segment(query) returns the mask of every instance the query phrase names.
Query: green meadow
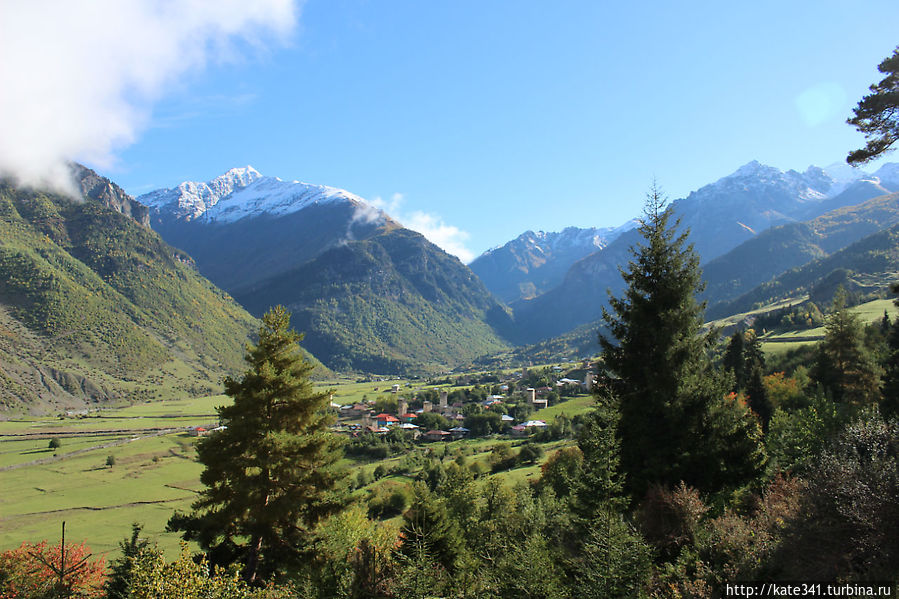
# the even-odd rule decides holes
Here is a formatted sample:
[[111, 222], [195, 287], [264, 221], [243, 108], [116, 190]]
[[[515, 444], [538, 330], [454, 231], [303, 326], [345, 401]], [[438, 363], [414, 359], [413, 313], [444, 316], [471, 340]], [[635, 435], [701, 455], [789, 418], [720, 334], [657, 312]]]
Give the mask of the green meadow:
[[[196, 461], [195, 442], [189, 427], [216, 425], [216, 408], [229, 400], [225, 395], [139, 404], [92, 411], [88, 415], [31, 417], [0, 422], [0, 550], [16, 547], [24, 541], [58, 540], [62, 521], [66, 522], [67, 540], [86, 541], [95, 554], [115, 554], [134, 522], [142, 524], [146, 535], [155, 539], [166, 552], [178, 550], [178, 535], [165, 532], [165, 524], [175, 509], [187, 510], [200, 486], [199, 477], [203, 466]], [[497, 445], [520, 446], [524, 441], [505, 438], [465, 439], [445, 444], [424, 444], [414, 451], [435, 451], [447, 461], [463, 456], [466, 463], [489, 473], [488, 457]], [[405, 379], [360, 383], [342, 378], [318, 384], [318, 388], [331, 391], [337, 404], [353, 403], [389, 392], [393, 384], [400, 384], [403, 392], [410, 390]], [[582, 395], [542, 410], [533, 416], [551, 422], [562, 413], [570, 417], [590, 410], [593, 399]], [[370, 475], [381, 463], [388, 469], [399, 463], [402, 455], [381, 461], [345, 461], [352, 478], [360, 468]], [[496, 475], [511, 482], [528, 481], [539, 475], [539, 464], [517, 468]], [[391, 475], [356, 491], [356, 496], [363, 500], [380, 485], [409, 478]], [[546, 458], [559, 443], [545, 444]], [[55, 450], [48, 447], [53, 438], [60, 444]], [[426, 386], [423, 381], [412, 381], [414, 388]]]

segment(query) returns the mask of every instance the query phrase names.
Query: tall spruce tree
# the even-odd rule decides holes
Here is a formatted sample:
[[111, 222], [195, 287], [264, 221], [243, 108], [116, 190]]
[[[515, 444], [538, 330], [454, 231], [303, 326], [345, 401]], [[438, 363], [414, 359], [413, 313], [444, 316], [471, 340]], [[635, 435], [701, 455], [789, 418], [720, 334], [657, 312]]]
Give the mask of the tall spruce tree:
[[[889, 326], [887, 337], [888, 348], [882, 365], [884, 372], [882, 388], [881, 413], [887, 418], [899, 418], [899, 318], [896, 318]], [[899, 283], [892, 285], [892, 292], [899, 295]], [[899, 298], [893, 301], [899, 307]]]
[[587, 418], [578, 435], [578, 445], [583, 457], [580, 475], [573, 489], [572, 506], [574, 515], [573, 540], [574, 553], [569, 564], [575, 597], [638, 597], [649, 576], [651, 559], [651, 550], [624, 516], [628, 501], [623, 494], [623, 478], [619, 472], [620, 448], [617, 432], [620, 419], [618, 400], [604, 387], [598, 391], [596, 408]]
[[827, 319], [825, 336], [818, 346], [812, 376], [831, 396], [835, 401], [856, 406], [869, 405], [879, 400], [879, 370], [870, 353], [863, 345], [862, 325], [858, 316], [850, 312], [846, 306], [847, 300], [847, 291], [841, 286], [835, 295], [831, 314]]
[[744, 346], [745, 342], [744, 333], [740, 330], [736, 330], [732, 335], [724, 354], [722, 362], [723, 367], [733, 373], [734, 379], [734, 383], [733, 392], [743, 389], [746, 385], [748, 373], [745, 372], [746, 362], [744, 352]]
[[746, 407], [727, 399], [729, 379], [714, 372], [708, 354], [712, 336], [702, 332], [704, 306], [695, 299], [702, 287], [698, 256], [687, 242], [687, 232], [678, 232], [679, 221], [672, 222], [672, 211], [655, 184], [648, 194], [642, 223], [639, 229], [643, 239], [633, 250], [633, 258], [621, 273], [627, 286], [622, 297], [610, 297], [611, 312], [604, 309], [603, 318], [611, 335], [599, 335], [606, 366], [617, 379], [615, 390], [622, 404], [619, 431], [621, 442], [621, 465], [626, 477], [626, 488], [633, 497], [642, 497], [652, 482], [671, 486], [681, 481], [707, 492], [739, 485], [761, 470], [765, 456], [759, 445], [760, 429]]
[[328, 394], [314, 391], [308, 376], [313, 367], [304, 358], [298, 344], [302, 337], [289, 328], [290, 313], [278, 305], [263, 316], [257, 345], [248, 347], [246, 358], [249, 368], [240, 379], [225, 379], [225, 390], [234, 402], [218, 409], [222, 429], [201, 440], [198, 446], [198, 458], [206, 466], [200, 481], [205, 485], [188, 516], [177, 512], [169, 521], [169, 529], [183, 531], [185, 540], [195, 540], [207, 551], [211, 562], [221, 565], [239, 562], [244, 564], [244, 578], [250, 582], [273, 575], [300, 558], [311, 545], [314, 525], [322, 518], [338, 510], [342, 503], [337, 487], [340, 474], [334, 465], [340, 457], [338, 438], [327, 430], [331, 419], [327, 414]]

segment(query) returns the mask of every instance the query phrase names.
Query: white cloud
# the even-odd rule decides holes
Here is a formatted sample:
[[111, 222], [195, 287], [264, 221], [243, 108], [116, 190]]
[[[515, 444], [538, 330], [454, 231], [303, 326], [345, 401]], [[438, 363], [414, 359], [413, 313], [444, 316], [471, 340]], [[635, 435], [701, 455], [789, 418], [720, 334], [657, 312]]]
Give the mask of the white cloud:
[[469, 233], [454, 226], [446, 224], [440, 216], [418, 210], [406, 214], [403, 209], [404, 197], [401, 193], [394, 193], [388, 201], [379, 196], [368, 201], [366, 206], [356, 211], [353, 221], [362, 220], [366, 222], [371, 222], [380, 217], [381, 213], [386, 213], [407, 228], [420, 233], [433, 243], [448, 253], [454, 255], [468, 265], [475, 257], [474, 253], [466, 247], [465, 243], [470, 237]]
[[385, 201], [379, 196], [370, 201], [369, 204], [380, 210], [384, 211], [391, 215], [398, 215], [404, 199], [403, 193], [394, 193], [391, 197], [389, 201]]
[[0, 98], [0, 174], [10, 175], [25, 185], [65, 186], [67, 160], [82, 160], [106, 167], [114, 161], [115, 152], [134, 142], [149, 120], [152, 106], [179, 77], [212, 61], [232, 61], [243, 48], [262, 48], [268, 40], [284, 41], [295, 26], [300, 6], [293, 0], [96, 0], [77, 2], [68, 0], [30, 0], [26, 2], [4, 2], [0, 7], [0, 74], [4, 89]]
[[468, 264], [475, 258], [474, 253], [465, 246], [465, 242], [471, 237], [469, 233], [454, 226], [447, 224], [438, 216], [420, 211], [415, 211], [402, 221], [405, 226], [422, 234], [430, 241], [440, 247], [448, 253], [457, 256], [463, 263]]

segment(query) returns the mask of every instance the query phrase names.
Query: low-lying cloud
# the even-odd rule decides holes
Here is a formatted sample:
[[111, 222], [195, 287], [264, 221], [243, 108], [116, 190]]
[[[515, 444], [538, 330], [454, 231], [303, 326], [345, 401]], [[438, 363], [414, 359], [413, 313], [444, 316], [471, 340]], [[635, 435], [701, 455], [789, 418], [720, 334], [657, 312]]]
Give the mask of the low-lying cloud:
[[382, 211], [386, 213], [406, 227], [422, 234], [430, 241], [448, 253], [456, 256], [464, 263], [469, 264], [475, 257], [474, 253], [466, 247], [466, 243], [470, 237], [469, 233], [455, 226], [446, 224], [440, 216], [418, 210], [406, 214], [402, 207], [404, 199], [402, 194], [394, 193], [388, 201], [378, 197], [368, 202], [371, 207], [359, 210], [354, 218], [370, 219]]
[[0, 95], [0, 174], [13, 177], [20, 184], [66, 190], [68, 178], [67, 160], [79, 160], [106, 167], [114, 162], [116, 151], [132, 144], [149, 122], [152, 106], [178, 78], [211, 62], [230, 61], [247, 48], [263, 48], [270, 40], [284, 41], [294, 28], [300, 8], [295, 0], [100, 0], [74, 3], [70, 0], [30, 0], [26, 2], [5, 2], [0, 7], [0, 78], [5, 89]]

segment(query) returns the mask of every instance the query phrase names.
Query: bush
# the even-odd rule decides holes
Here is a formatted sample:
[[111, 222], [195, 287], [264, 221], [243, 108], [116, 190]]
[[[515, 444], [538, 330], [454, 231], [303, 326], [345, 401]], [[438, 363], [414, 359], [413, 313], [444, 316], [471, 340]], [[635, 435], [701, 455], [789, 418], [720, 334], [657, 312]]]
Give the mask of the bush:
[[368, 513], [370, 518], [377, 519], [387, 519], [403, 513], [408, 504], [408, 494], [404, 486], [392, 485], [381, 485], [374, 492], [368, 500]]
[[884, 423], [876, 414], [868, 414], [860, 421], [849, 426], [810, 468], [807, 492], [803, 493], [798, 512], [790, 521], [785, 540], [774, 562], [783, 577], [796, 579], [811, 578], [822, 580], [895, 580], [899, 561], [899, 477], [899, 423]]
[[708, 509], [701, 499], [697, 490], [687, 486], [682, 482], [672, 490], [656, 484], [650, 486], [646, 496], [639, 506], [635, 515], [641, 532], [647, 541], [657, 549], [662, 556], [669, 558], [675, 557], [683, 546], [693, 544], [701, 521]]
[[[23, 543], [19, 548], [0, 553], [0, 597], [9, 598], [37, 598], [66, 597], [99, 598], [104, 596], [102, 585], [105, 579], [105, 564], [103, 559], [89, 561], [91, 554], [90, 549], [82, 543], [78, 545], [66, 544], [64, 552], [61, 544], [50, 546], [45, 540], [38, 544]], [[63, 573], [62, 580], [54, 569], [61, 569]], [[87, 560], [81, 568], [75, 566], [83, 560]]]

